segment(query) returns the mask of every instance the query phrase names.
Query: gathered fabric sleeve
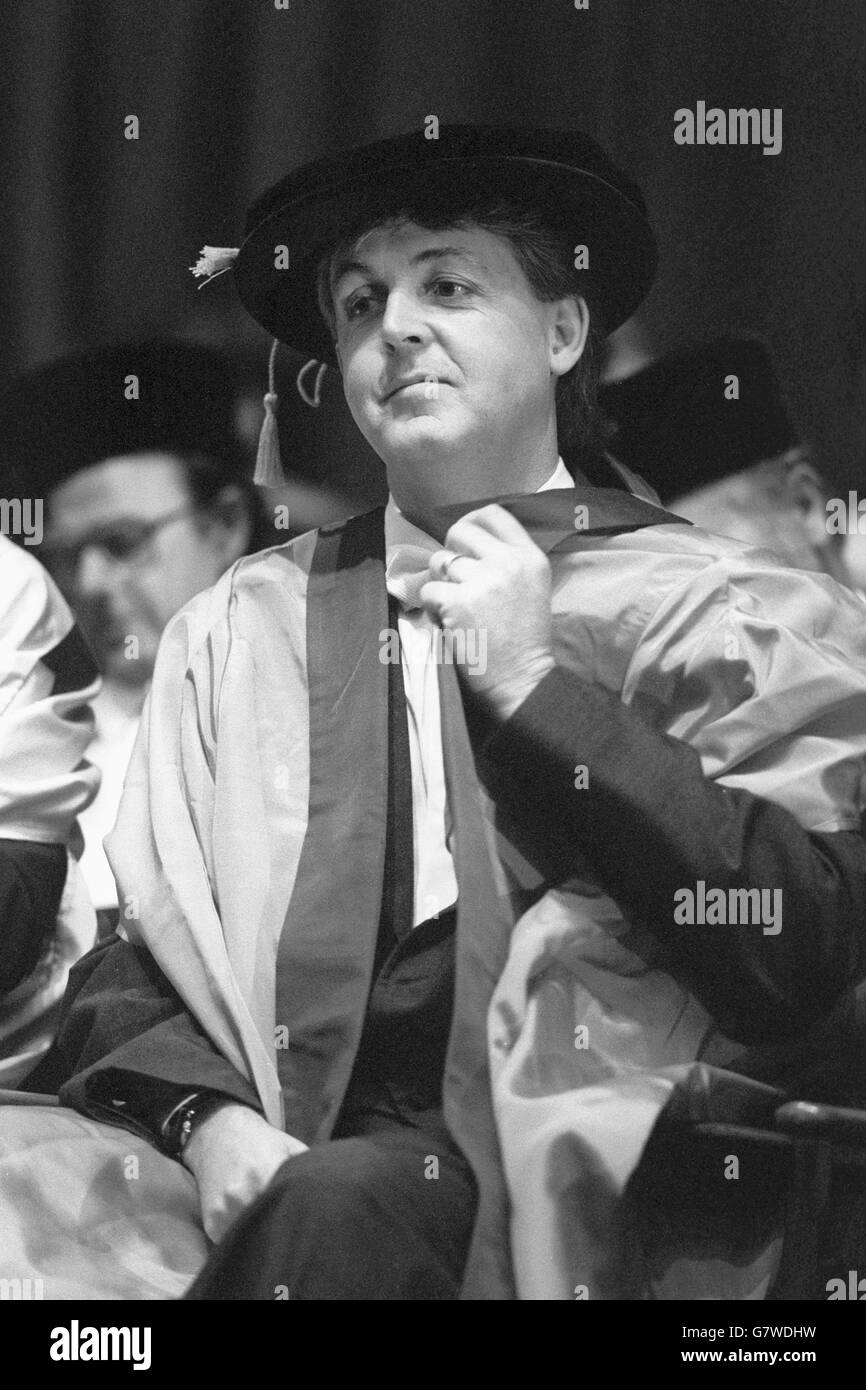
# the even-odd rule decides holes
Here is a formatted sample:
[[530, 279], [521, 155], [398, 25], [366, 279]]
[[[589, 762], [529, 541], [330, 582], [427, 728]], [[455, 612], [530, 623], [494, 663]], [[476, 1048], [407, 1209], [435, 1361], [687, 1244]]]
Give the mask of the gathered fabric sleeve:
[[[866, 842], [861, 834], [866, 756], [866, 609], [829, 581], [784, 570], [721, 582], [727, 563], [711, 566], [657, 607], [632, 658], [622, 696], [559, 665], [502, 727], [487, 732], [480, 752], [497, 799], [516, 818], [541, 826], [551, 879], [564, 879], [588, 861], [605, 890], [662, 942], [679, 973], [728, 1035], [746, 1041], [784, 1038], [821, 1015], [864, 970], [866, 945]], [[675, 920], [675, 894], [703, 880], [708, 887], [781, 890], [782, 930], [768, 935], [753, 923], [698, 928]]]
[[760, 563], [761, 552], [727, 557], [702, 569], [658, 606], [637, 645], [623, 685], [623, 701], [664, 732], [689, 743], [697, 751], [705, 774], [731, 788], [751, 791], [789, 809], [803, 826], [820, 832], [860, 828], [866, 804], [866, 609], [857, 595], [824, 576]]
[[99, 782], [98, 771], [85, 756], [95, 728], [91, 703], [101, 685], [96, 665], [59, 590], [35, 559], [0, 535], [0, 839], [66, 845], [74, 838], [76, 817], [95, 797]]

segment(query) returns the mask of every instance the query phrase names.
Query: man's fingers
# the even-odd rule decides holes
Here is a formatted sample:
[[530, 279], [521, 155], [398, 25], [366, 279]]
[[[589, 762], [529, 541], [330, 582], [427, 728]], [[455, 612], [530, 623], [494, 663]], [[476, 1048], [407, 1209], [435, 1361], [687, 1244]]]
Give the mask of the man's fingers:
[[430, 558], [429, 565], [429, 571], [433, 579], [450, 582], [458, 582], [462, 579], [469, 577], [467, 568], [475, 562], [472, 557], [454, 550], [443, 549], [433, 553]]
[[446, 546], [477, 558], [483, 558], [495, 552], [497, 546], [503, 544], [513, 547], [537, 549], [534, 542], [520, 522], [509, 512], [498, 504], [491, 504], [466, 514], [451, 527], [446, 536]]
[[440, 616], [445, 608], [454, 601], [455, 595], [454, 585], [444, 581], [428, 581], [420, 591], [420, 598], [424, 608], [435, 616]]
[[202, 1213], [202, 1225], [209, 1240], [216, 1244], [221, 1241], [239, 1214], [238, 1209], [232, 1210], [224, 1201], [209, 1207], [207, 1211]]
[[450, 528], [445, 538], [445, 547], [452, 553], [457, 553], [476, 560], [491, 559], [502, 546], [502, 541], [486, 528], [464, 517]]

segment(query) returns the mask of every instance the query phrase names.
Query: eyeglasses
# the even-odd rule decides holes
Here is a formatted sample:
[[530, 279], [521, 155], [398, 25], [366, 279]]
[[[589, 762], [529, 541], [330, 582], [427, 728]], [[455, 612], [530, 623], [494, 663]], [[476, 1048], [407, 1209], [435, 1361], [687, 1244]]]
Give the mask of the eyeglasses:
[[94, 547], [116, 563], [129, 563], [135, 560], [158, 532], [174, 522], [201, 510], [203, 504], [188, 504], [149, 522], [127, 519], [101, 527], [94, 528], [74, 542], [66, 544], [47, 541], [38, 549], [40, 558], [58, 582], [71, 581], [76, 574], [83, 552]]

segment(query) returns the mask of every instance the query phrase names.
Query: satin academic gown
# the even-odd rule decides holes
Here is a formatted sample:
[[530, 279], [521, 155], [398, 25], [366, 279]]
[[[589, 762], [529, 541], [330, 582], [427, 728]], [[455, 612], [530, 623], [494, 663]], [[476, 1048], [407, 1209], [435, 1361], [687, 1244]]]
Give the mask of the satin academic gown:
[[[375, 935], [356, 926], [377, 921], [384, 847], [385, 702], [378, 638], [387, 621], [380, 519], [369, 518], [248, 558], [174, 620], [166, 634], [110, 853], [119, 880], [127, 932], [162, 970], [214, 1052], [230, 1063], [270, 1120], [313, 1142], [326, 1141], [338, 1114], [362, 1028]], [[570, 1200], [590, 1170], [610, 1199], [623, 1190], [665, 1105], [698, 1065], [732, 1069], [747, 1049], [721, 1028], [663, 948], [669, 917], [648, 921], [619, 905], [616, 868], [595, 869], [590, 836], [553, 878], [544, 842], [479, 784], [453, 670], [442, 667], [443, 731], [460, 892], [455, 1016], [445, 1083], [446, 1116], [478, 1178], [483, 1199], [464, 1290], [469, 1297], [572, 1298], [578, 1284], [598, 1297], [609, 1254]], [[519, 500], [513, 507], [552, 561], [555, 651], [560, 668], [653, 734], [691, 745], [706, 777], [734, 793], [766, 799], [815, 836], [857, 831], [863, 810], [866, 645], [858, 605], [828, 580], [781, 570], [772, 559], [682, 525], [625, 496], [588, 492]], [[587, 771], [603, 787], [603, 744], [597, 743]]]

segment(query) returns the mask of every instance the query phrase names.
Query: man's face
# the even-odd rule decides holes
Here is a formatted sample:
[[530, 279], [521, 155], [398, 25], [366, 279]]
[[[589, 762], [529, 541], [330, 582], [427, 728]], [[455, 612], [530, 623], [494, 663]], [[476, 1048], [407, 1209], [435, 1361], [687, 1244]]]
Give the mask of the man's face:
[[[212, 584], [237, 555], [223, 527], [194, 509], [181, 462], [165, 454], [141, 455], [112, 458], [80, 471], [53, 491], [49, 499], [50, 523], [46, 539], [50, 566], [78, 617], [105, 675], [126, 685], [141, 685], [150, 680], [159, 639], [168, 620], [196, 593]], [[53, 567], [50, 560], [51, 549], [60, 546], [69, 558]], [[150, 524], [172, 518], [152, 531]], [[66, 547], [78, 547], [75, 559]]]
[[[583, 300], [545, 304], [536, 298], [507, 240], [477, 227], [433, 231], [408, 223], [376, 229], [359, 241], [350, 259], [333, 265], [331, 283], [345, 396], [356, 424], [386, 465], [390, 486], [400, 506], [418, 511], [447, 500], [469, 500], [511, 491], [530, 491], [546, 480], [556, 462], [555, 380], [579, 358], [589, 321]], [[578, 342], [568, 341], [572, 328], [562, 320], [577, 315]]]

